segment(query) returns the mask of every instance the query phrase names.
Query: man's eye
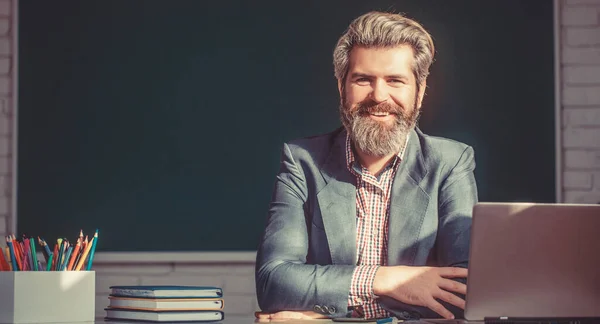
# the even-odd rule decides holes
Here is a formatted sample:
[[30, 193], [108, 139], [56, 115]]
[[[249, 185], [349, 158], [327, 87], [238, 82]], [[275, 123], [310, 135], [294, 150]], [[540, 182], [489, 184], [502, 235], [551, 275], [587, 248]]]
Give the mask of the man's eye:
[[366, 84], [370, 83], [370, 80], [366, 78], [358, 78], [357, 80], [356, 78], [356, 83], [361, 84]]
[[390, 82], [393, 83], [404, 83], [404, 81], [399, 79], [391, 79]]

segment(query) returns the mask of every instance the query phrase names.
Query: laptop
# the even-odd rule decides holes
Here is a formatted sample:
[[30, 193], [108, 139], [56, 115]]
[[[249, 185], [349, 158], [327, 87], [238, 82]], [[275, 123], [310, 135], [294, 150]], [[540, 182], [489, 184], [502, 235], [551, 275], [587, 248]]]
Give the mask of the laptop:
[[588, 323], [600, 323], [600, 205], [521, 203], [479, 203], [474, 206], [470, 248], [470, 254], [465, 313], [466, 321], [427, 320], [436, 323], [469, 323], [476, 322], [499, 323], [518, 323], [522, 322], [583, 324]]

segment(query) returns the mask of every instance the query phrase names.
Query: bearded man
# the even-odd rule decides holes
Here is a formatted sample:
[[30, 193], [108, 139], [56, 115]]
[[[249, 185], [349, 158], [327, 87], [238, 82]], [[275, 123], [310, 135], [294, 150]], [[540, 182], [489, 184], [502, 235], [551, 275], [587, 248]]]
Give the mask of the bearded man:
[[426, 135], [416, 126], [426, 87], [426, 81], [434, 54], [434, 46], [431, 36], [419, 23], [399, 14], [370, 12], [355, 19], [339, 40], [334, 51], [333, 62], [339, 90], [342, 127], [328, 134], [293, 141], [285, 144], [266, 225], [256, 258], [256, 291], [261, 312], [256, 315], [262, 319], [341, 317], [375, 318], [396, 316], [402, 319], [462, 317], [465, 301], [472, 209], [477, 200], [474, 153], [470, 146], [451, 140]]

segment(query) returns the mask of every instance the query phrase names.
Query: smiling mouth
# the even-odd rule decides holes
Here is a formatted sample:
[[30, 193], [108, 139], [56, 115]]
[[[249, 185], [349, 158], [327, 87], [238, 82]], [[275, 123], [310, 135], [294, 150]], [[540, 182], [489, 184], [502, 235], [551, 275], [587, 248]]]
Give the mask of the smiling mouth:
[[379, 117], [385, 117], [390, 115], [392, 113], [388, 112], [373, 112], [368, 114], [374, 116]]

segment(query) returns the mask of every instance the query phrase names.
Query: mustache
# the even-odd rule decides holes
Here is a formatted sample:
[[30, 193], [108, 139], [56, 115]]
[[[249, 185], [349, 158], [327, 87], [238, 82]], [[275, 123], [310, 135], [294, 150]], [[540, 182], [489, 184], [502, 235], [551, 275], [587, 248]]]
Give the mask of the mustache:
[[369, 114], [377, 112], [381, 112], [393, 114], [403, 116], [403, 111], [401, 107], [397, 105], [392, 104], [388, 102], [376, 103], [372, 101], [362, 102], [357, 105], [356, 114], [361, 115]]

